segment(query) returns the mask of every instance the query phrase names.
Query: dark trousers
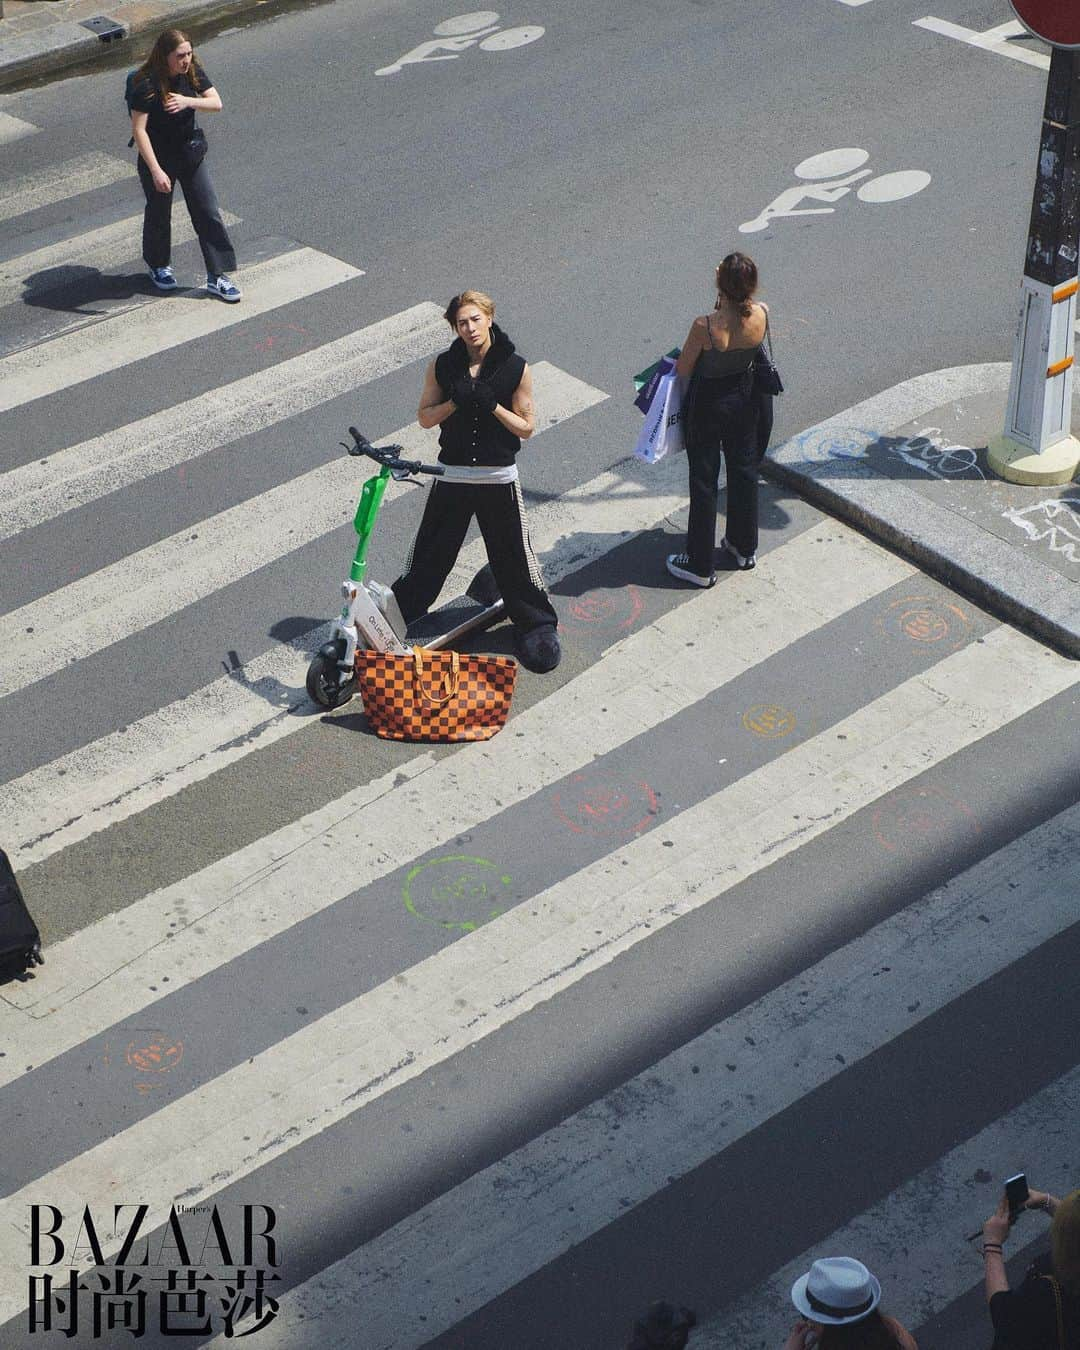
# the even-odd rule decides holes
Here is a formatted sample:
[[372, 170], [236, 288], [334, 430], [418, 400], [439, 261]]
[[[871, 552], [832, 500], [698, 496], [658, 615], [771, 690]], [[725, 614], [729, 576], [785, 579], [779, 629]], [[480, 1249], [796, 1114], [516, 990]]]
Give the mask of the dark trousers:
[[758, 420], [756, 438], [756, 451], [758, 462], [763, 459], [768, 449], [773, 427], [774, 417], [774, 396], [763, 393], [757, 393], [758, 413]]
[[[180, 184], [188, 211], [199, 242], [208, 274], [217, 275], [234, 271], [236, 267], [235, 252], [223, 221], [205, 160], [194, 170], [162, 160], [160, 165], [173, 182], [173, 189]], [[140, 156], [138, 170], [146, 201], [143, 229], [143, 259], [152, 268], [168, 266], [171, 254], [171, 216], [173, 193], [157, 192], [147, 166]]]
[[407, 623], [429, 610], [438, 596], [458, 556], [473, 516], [477, 519], [494, 577], [511, 619], [522, 632], [543, 625], [557, 625], [557, 616], [544, 590], [542, 577], [529, 541], [519, 483], [482, 485], [435, 482], [429, 489], [425, 508], [404, 574], [392, 586]]
[[757, 397], [744, 397], [735, 386], [732, 390], [716, 390], [700, 413], [703, 432], [698, 449], [688, 452], [690, 503], [687, 545], [690, 569], [706, 577], [714, 571], [715, 541], [719, 471], [722, 458], [726, 467], [727, 501], [726, 539], [744, 557], [756, 553], [758, 538], [758, 447], [759, 411]]

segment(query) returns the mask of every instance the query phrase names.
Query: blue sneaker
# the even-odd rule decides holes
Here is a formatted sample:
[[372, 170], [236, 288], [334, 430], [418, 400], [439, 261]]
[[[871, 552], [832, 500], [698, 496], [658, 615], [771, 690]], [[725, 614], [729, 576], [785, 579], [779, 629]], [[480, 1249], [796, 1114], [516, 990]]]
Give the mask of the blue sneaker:
[[226, 275], [207, 275], [206, 290], [211, 294], [216, 296], [229, 303], [238, 302], [241, 298], [241, 291]]
[[177, 283], [171, 266], [163, 266], [165, 267], [150, 268], [150, 274], [152, 282], [157, 289], [163, 291], [169, 291], [177, 289]]

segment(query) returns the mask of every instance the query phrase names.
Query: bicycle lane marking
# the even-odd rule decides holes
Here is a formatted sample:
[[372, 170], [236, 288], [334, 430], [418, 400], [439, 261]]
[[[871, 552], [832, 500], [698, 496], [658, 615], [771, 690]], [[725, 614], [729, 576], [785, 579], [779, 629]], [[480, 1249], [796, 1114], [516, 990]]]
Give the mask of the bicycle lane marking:
[[983, 31], [977, 31], [951, 21], [930, 16], [913, 21], [913, 26], [959, 41], [971, 46], [1044, 70], [1049, 70], [1049, 56], [1015, 44], [1010, 39], [1028, 36], [1019, 20], [1008, 21]]

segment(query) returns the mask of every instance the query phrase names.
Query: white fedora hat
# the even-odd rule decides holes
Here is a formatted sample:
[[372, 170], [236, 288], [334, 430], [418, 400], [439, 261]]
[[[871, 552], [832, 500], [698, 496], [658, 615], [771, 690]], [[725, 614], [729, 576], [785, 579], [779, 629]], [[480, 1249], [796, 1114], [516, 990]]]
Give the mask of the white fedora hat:
[[824, 1324], [843, 1324], [860, 1320], [874, 1310], [880, 1301], [881, 1291], [879, 1282], [864, 1264], [853, 1258], [834, 1257], [816, 1260], [810, 1270], [793, 1284], [791, 1295], [794, 1305], [807, 1319]]

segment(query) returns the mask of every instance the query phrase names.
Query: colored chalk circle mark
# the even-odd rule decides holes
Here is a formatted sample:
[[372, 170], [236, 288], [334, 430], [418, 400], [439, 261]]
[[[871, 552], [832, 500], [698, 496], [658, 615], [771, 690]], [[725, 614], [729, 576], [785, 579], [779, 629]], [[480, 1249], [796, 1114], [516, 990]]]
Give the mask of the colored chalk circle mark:
[[534, 42], [544, 35], [546, 29], [541, 26], [522, 26], [498, 32], [480, 41], [479, 46], [481, 50], [492, 52], [506, 51]]
[[906, 170], [883, 174], [864, 182], [855, 192], [860, 200], [871, 203], [887, 203], [902, 200], [918, 193], [931, 183], [931, 175], [924, 171]]
[[126, 1046], [125, 1061], [131, 1067], [142, 1073], [166, 1073], [182, 1061], [184, 1050], [183, 1042], [158, 1029], [141, 1033]]
[[951, 641], [951, 649], [955, 650], [964, 643], [973, 631], [972, 621], [958, 605], [937, 597], [921, 595], [909, 595], [893, 601], [876, 621], [876, 628], [885, 636], [898, 637], [921, 644], [934, 644]]
[[624, 630], [632, 627], [644, 611], [645, 603], [641, 592], [637, 586], [630, 584], [615, 590], [595, 589], [573, 598], [568, 604], [565, 619], [569, 626], [598, 627]]
[[874, 834], [878, 842], [886, 851], [895, 853], [909, 845], [929, 842], [961, 827], [966, 831], [979, 831], [980, 827], [972, 811], [965, 803], [934, 787], [905, 789], [891, 795], [882, 802], [873, 813], [872, 822]]
[[919, 608], [905, 611], [900, 620], [901, 631], [913, 640], [920, 642], [937, 642], [947, 637], [949, 631], [947, 622], [942, 615], [938, 614], [927, 608]]
[[765, 739], [780, 739], [790, 734], [797, 725], [796, 715], [788, 709], [776, 704], [758, 704], [747, 710], [742, 716], [742, 724], [745, 729]]
[[436, 37], [461, 37], [491, 26], [499, 21], [499, 13], [490, 11], [477, 11], [453, 17], [439, 23], [432, 31]]
[[637, 780], [616, 780], [585, 771], [572, 776], [566, 785], [555, 790], [553, 796], [556, 819], [575, 833], [592, 837], [629, 836], [639, 834], [655, 821], [659, 814], [658, 798], [648, 783]]
[[500, 915], [514, 900], [510, 877], [502, 873], [491, 860], [464, 855], [449, 855], [416, 865], [407, 873], [403, 890], [405, 906], [415, 917], [437, 924], [448, 931], [471, 932]]
[[855, 147], [845, 147], [823, 152], [809, 157], [800, 162], [793, 170], [796, 177], [805, 180], [821, 180], [845, 175], [861, 168], [869, 158], [869, 152], [864, 149]]

